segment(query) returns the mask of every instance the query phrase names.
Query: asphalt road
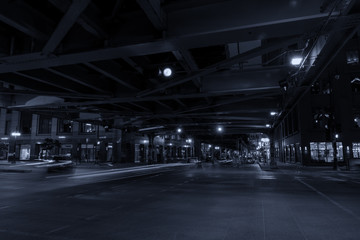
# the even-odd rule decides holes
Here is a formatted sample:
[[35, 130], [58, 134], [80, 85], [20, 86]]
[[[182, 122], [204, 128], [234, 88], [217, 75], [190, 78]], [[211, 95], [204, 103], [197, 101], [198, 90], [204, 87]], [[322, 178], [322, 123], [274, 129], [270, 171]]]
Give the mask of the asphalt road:
[[206, 165], [202, 168], [190, 167], [167, 169], [132, 178], [124, 177], [120, 174], [90, 175], [74, 173], [52, 174], [0, 172], [0, 240], [17, 239], [61, 239], [65, 240], [76, 239], [112, 239], [151, 240], [155, 239], [168, 240], [194, 239], [199, 240], [228, 240], [232, 239], [281, 240], [312, 239], [321, 240], [360, 239], [360, 172], [336, 172], [329, 170], [306, 170], [278, 169], [270, 171], [262, 171], [257, 164], [237, 168]]

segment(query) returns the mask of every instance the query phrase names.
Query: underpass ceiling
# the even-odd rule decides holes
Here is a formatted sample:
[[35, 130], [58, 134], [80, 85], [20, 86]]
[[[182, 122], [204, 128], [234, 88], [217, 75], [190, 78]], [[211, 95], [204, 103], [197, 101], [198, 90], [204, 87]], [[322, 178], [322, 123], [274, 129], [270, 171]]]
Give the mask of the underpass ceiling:
[[[292, 102], [311, 85], [309, 77], [314, 64], [308, 65], [304, 64], [306, 72], [293, 98], [285, 99], [279, 83], [286, 81], [291, 75], [304, 71], [289, 64], [290, 58], [295, 53], [307, 54], [318, 44], [319, 36], [327, 36], [326, 43], [316, 57], [316, 67], [325, 71], [329, 61], [324, 56], [349, 38], [346, 34], [356, 34], [359, 20], [359, 1], [310, 1], [292, 0], [272, 1], [166, 0], [111, 0], [107, 1], [93, 0], [43, 0], [35, 1], [20, 0], [1, 2], [0, 14], [0, 81], [4, 82], [0, 91], [3, 95], [16, 96], [16, 102], [4, 106], [22, 111], [32, 111], [64, 118], [79, 119], [83, 121], [93, 121], [120, 128], [143, 128], [163, 125], [166, 131], [182, 125], [191, 135], [212, 136], [214, 127], [221, 125], [228, 130], [223, 133], [231, 138], [238, 134], [268, 131], [266, 124], [276, 121], [270, 114], [270, 110], [285, 114]], [[25, 102], [36, 96], [53, 96], [61, 98], [62, 102], [25, 106]], [[159, 70], [166, 66], [171, 67], [175, 73], [170, 79], [159, 75]], [[98, 119], [79, 118], [79, 113], [100, 114]]]

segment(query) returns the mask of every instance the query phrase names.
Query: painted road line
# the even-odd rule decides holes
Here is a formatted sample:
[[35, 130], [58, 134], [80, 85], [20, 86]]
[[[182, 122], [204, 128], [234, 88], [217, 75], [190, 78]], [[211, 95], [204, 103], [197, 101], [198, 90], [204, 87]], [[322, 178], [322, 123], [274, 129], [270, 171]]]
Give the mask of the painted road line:
[[64, 225], [66, 226], [59, 227], [50, 231], [49, 231], [44, 234], [49, 234], [57, 232], [65, 229], [70, 227], [70, 225]]
[[360, 221], [360, 217], [357, 215], [352, 211], [334, 200], [329, 197], [325, 194], [321, 192], [314, 187], [309, 184], [298, 178], [294, 178], [298, 181], [310, 189], [314, 191], [318, 194], [326, 199], [334, 205], [341, 209], [342, 210], [355, 218], [359, 221]]

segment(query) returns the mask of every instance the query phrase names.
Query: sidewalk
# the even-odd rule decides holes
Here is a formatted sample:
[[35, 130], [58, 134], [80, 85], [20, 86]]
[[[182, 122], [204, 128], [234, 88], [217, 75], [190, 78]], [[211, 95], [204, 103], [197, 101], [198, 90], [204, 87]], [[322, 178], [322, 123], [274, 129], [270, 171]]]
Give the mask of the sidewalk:
[[277, 170], [275, 169], [289, 170], [302, 171], [300, 170], [319, 171], [332, 171], [355, 172], [360, 171], [360, 169], [358, 168], [354, 168], [354, 167], [349, 170], [344, 166], [339, 166], [338, 165], [337, 170], [333, 170], [333, 166], [313, 166], [301, 165], [301, 163], [291, 163], [285, 162], [287, 163], [277, 161], [275, 165], [271, 166], [270, 167], [270, 162], [265, 162], [267, 163], [262, 162], [258, 162], [258, 163], [262, 170], [268, 171], [269, 170]]

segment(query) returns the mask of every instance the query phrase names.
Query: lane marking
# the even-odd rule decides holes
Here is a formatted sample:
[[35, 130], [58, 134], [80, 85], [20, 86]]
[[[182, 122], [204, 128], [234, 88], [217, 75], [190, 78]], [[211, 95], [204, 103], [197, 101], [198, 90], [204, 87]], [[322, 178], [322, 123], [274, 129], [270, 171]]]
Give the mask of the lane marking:
[[262, 205], [262, 211], [263, 225], [263, 235], [264, 233], [263, 237], [265, 237], [262, 239], [266, 240], [266, 234], [265, 219], [265, 210], [263, 201], [263, 199], [261, 203]]
[[342, 210], [355, 218], [359, 221], [360, 221], [360, 217], [354, 213], [354, 212], [343, 206], [339, 203], [329, 197], [315, 188], [309, 184], [305, 183], [303, 180], [296, 178], [297, 182], [298, 181], [310, 189], [314, 191], [318, 194], [326, 199], [334, 205], [341, 209]]
[[57, 232], [70, 227], [70, 225], [66, 225], [61, 227], [60, 227], [47, 232], [45, 233], [48, 234], [49, 234]]

